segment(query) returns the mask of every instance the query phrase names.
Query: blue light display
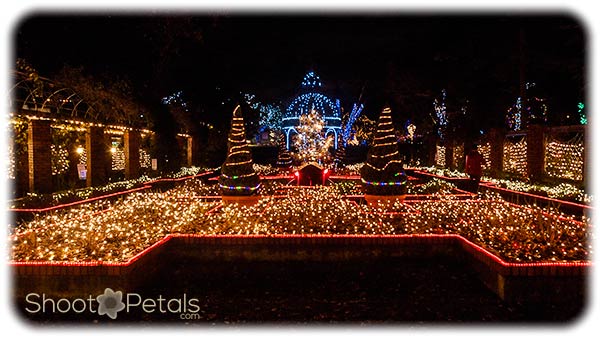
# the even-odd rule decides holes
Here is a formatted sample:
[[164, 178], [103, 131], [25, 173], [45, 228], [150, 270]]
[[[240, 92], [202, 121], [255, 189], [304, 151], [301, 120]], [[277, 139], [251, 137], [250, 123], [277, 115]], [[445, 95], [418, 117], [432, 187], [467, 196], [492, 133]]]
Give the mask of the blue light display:
[[187, 111], [188, 111], [188, 107], [186, 102], [183, 97], [183, 93], [182, 91], [178, 91], [168, 96], [162, 98], [162, 103], [165, 105], [178, 105], [182, 107]]
[[302, 86], [305, 87], [311, 87], [313, 88], [322, 87], [322, 83], [318, 75], [316, 75], [313, 71], [309, 71], [304, 77], [302, 82]]
[[293, 134], [299, 134], [296, 128], [299, 124], [299, 120], [300, 116], [309, 114], [313, 111], [317, 112], [323, 119], [325, 123], [324, 130], [324, 138], [332, 133], [334, 137], [334, 148], [337, 149], [338, 145], [338, 136], [341, 130], [341, 109], [339, 100], [334, 101], [320, 92], [322, 85], [320, 78], [312, 70], [304, 76], [301, 86], [301, 92], [290, 104], [286, 110], [286, 115], [282, 120], [282, 129], [286, 137], [286, 146], [289, 151], [290, 147], [290, 139]]
[[521, 130], [522, 126], [522, 113], [523, 111], [522, 98], [518, 97], [515, 103], [512, 107], [507, 110], [506, 119], [507, 126], [509, 130], [516, 131]]
[[441, 100], [435, 99], [433, 104], [436, 117], [437, 127], [437, 133], [441, 140], [444, 140], [446, 128], [448, 124], [448, 120], [446, 104], [446, 97], [447, 93], [445, 89], [441, 90], [442, 95]]
[[342, 139], [343, 143], [342, 146], [346, 146], [347, 143], [350, 137], [352, 127], [358, 117], [361, 113], [364, 107], [363, 104], [358, 105], [354, 102], [351, 112], [345, 125], [343, 131], [342, 135]]

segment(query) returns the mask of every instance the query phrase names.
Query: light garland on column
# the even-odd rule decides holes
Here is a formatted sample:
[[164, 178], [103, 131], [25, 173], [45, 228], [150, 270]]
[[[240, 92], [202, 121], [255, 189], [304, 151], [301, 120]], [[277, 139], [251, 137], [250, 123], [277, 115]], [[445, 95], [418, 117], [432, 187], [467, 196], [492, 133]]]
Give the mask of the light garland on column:
[[464, 150], [464, 146], [463, 144], [459, 144], [453, 148], [453, 163], [455, 167], [460, 167], [464, 166], [465, 157]]
[[435, 163], [437, 166], [444, 167], [446, 166], [446, 154], [445, 156], [446, 147], [444, 146], [436, 145], [435, 159]]
[[111, 169], [114, 171], [120, 171], [125, 170], [125, 154], [123, 148], [119, 146], [116, 146], [111, 148]]
[[145, 150], [141, 148], [139, 150], [139, 164], [141, 168], [150, 168], [151, 166], [151, 155]]
[[578, 134], [572, 140], [565, 142], [561, 142], [548, 136], [545, 141], [545, 164], [544, 168], [547, 175], [551, 177], [562, 178], [579, 181], [583, 180], [584, 156], [583, 134]]
[[515, 143], [509, 140], [504, 140], [503, 153], [503, 170], [504, 172], [516, 174], [522, 176], [527, 176], [527, 141], [526, 137], [521, 137], [523, 138]]
[[57, 146], [53, 144], [51, 146], [52, 175], [59, 175], [63, 174], [67, 172], [69, 168], [68, 151], [63, 147]]
[[478, 150], [478, 151], [482, 156], [483, 159], [482, 164], [482, 169], [485, 171], [489, 171], [491, 168], [491, 147], [489, 142], [484, 143], [486, 144], [479, 145], [477, 146]]

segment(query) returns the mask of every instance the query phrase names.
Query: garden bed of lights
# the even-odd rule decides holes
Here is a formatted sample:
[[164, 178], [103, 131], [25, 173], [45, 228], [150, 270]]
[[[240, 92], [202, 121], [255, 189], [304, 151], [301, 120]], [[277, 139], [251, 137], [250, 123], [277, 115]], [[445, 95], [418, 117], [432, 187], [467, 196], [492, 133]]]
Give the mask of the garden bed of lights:
[[[97, 193], [98, 195], [91, 197], [80, 198], [80, 200], [69, 202], [58, 202], [50, 206], [40, 207], [17, 207], [13, 204], [8, 210], [10, 215], [9, 218], [12, 224], [17, 224], [26, 221], [32, 221], [35, 217], [52, 212], [70, 208], [76, 206], [103, 200], [109, 200], [125, 196], [132, 193], [139, 192], [150, 189], [165, 189], [165, 185], [171, 188], [180, 183], [195, 178], [208, 177], [214, 174], [214, 170], [198, 173], [197, 170], [191, 172], [194, 174], [180, 176], [174, 175], [174, 177], [159, 178], [151, 180], [139, 179], [140, 183], [130, 184], [126, 184], [123, 186], [135, 186], [113, 192]], [[101, 187], [98, 191], [104, 191]], [[190, 171], [181, 171], [188, 173]]]
[[[531, 204], [540, 205], [546, 207], [556, 208], [566, 212], [580, 216], [583, 215], [587, 215], [593, 208], [585, 203], [553, 198], [537, 194], [502, 187], [493, 181], [485, 181], [485, 180], [480, 183], [480, 191], [489, 191], [500, 195], [508, 200], [522, 204]], [[430, 172], [418, 170], [414, 170], [410, 173], [418, 177], [427, 177], [431, 179], [438, 179], [455, 184], [459, 184], [466, 178], [458, 176], [454, 176], [450, 177], [436, 174]]]
[[[12, 246], [10, 264], [17, 278], [16, 286], [20, 293], [36, 288], [56, 292], [85, 288], [96, 291], [111, 282], [134, 287], [166, 263], [177, 260], [178, 254], [200, 254], [198, 258], [292, 259], [297, 258], [329, 260], [355, 258], [374, 258], [381, 256], [431, 258], [442, 254], [468, 260], [483, 281], [503, 299], [519, 298], [549, 292], [553, 289], [573, 289], [574, 284], [582, 285], [590, 265], [588, 239], [591, 234], [589, 219], [577, 220], [573, 217], [538, 207], [526, 207], [495, 198], [474, 199], [472, 194], [451, 193], [453, 186], [435, 179], [423, 184], [415, 183], [413, 192], [435, 188], [437, 192], [430, 195], [409, 195], [405, 200], [372, 207], [365, 204], [363, 196], [356, 193], [356, 180], [341, 180], [328, 186], [297, 187], [287, 186], [275, 180], [263, 181], [265, 194], [251, 207], [222, 203], [215, 184], [207, 184], [198, 179], [191, 179], [167, 191], [148, 188], [130, 193], [118, 199], [102, 199], [68, 208], [53, 210], [13, 229], [10, 238]], [[537, 282], [542, 292], [527, 292], [531, 282]]]
[[118, 200], [100, 200], [67, 209], [59, 209], [37, 216], [34, 220], [13, 228], [10, 238], [13, 247], [10, 259], [16, 261], [101, 261], [124, 262], [169, 234], [234, 235], [274, 235], [297, 234], [348, 235], [448, 234], [460, 235], [500, 257], [513, 262], [568, 261], [588, 260], [591, 248], [587, 243], [591, 233], [589, 219], [585, 217], [580, 221], [570, 216], [535, 206], [525, 207], [498, 199], [463, 199], [443, 195], [431, 200], [407, 200], [382, 207], [371, 207], [365, 204], [355, 195], [341, 193], [336, 186], [301, 188], [278, 186], [270, 196], [263, 196], [255, 206], [225, 205], [216, 212], [209, 212], [220, 201], [218, 196], [206, 195], [206, 189], [215, 189], [197, 180], [193, 180], [162, 193], [151, 189], [129, 194]]
[[[575, 203], [576, 204], [589, 205], [593, 198], [582, 188], [573, 184], [564, 182], [551, 184], [535, 184], [517, 180], [497, 179], [485, 176], [482, 177], [481, 186], [494, 186], [511, 191], [533, 196], [544, 197], [554, 200], [558, 200]], [[416, 176], [426, 177], [427, 176], [445, 180], [449, 182], [457, 182], [468, 178], [468, 175], [459, 171], [454, 171], [447, 169], [438, 169], [434, 167], [423, 167], [419, 168], [407, 169], [407, 171]]]

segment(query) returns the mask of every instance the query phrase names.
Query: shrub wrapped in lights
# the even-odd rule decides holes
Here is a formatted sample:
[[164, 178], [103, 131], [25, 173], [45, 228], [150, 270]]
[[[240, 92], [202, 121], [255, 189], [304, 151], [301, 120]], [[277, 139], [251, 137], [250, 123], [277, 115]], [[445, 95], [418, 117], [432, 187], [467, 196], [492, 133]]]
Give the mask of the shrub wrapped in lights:
[[362, 181], [365, 194], [372, 195], [402, 195], [406, 193], [406, 183], [407, 179], [404, 173], [391, 116], [391, 109], [387, 106], [382, 112], [378, 120], [377, 129], [372, 145], [368, 152], [367, 160], [360, 171]]
[[231, 128], [228, 138], [228, 155], [221, 169], [221, 174], [219, 178], [219, 184], [222, 194], [226, 196], [245, 196], [254, 194], [260, 186], [260, 179], [254, 170], [252, 157], [246, 141], [244, 123], [239, 104], [234, 110]]
[[285, 137], [282, 133], [279, 138], [279, 145], [278, 158], [276, 164], [278, 167], [285, 168], [291, 168], [292, 164], [292, 158], [290, 152], [287, 150]]

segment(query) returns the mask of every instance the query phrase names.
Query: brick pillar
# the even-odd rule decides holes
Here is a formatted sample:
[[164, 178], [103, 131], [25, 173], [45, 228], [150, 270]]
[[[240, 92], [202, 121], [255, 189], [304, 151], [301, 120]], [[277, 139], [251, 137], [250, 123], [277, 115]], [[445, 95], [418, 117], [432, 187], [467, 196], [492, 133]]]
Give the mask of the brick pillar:
[[200, 163], [200, 153], [201, 145], [199, 144], [200, 140], [200, 138], [198, 135], [187, 138], [187, 156], [186, 163], [188, 167], [191, 166], [198, 166]]
[[530, 125], [528, 129], [527, 136], [527, 171], [528, 177], [534, 181], [538, 181], [542, 178], [544, 169], [544, 128], [539, 125]]
[[428, 166], [433, 166], [437, 163], [435, 162], [436, 146], [436, 140], [434, 136], [428, 135], [426, 139], [426, 148], [427, 150], [426, 163], [424, 163]]
[[24, 196], [27, 191], [29, 191], [29, 164], [28, 151], [20, 151], [15, 160], [15, 172], [16, 184], [14, 193], [15, 193], [14, 197], [19, 197]]
[[186, 162], [186, 166], [189, 167], [193, 166], [194, 162], [194, 151], [196, 151], [196, 148], [194, 142], [194, 137], [188, 137], [187, 140], [187, 147]]
[[51, 146], [52, 142], [52, 131], [50, 125], [50, 121], [46, 120], [41, 120], [33, 119], [29, 121], [28, 130], [28, 164], [29, 192], [48, 193], [52, 192], [53, 187], [52, 180]]
[[[454, 165], [453, 169], [457, 170], [464, 171], [465, 158], [466, 154], [465, 153], [465, 143], [463, 142], [458, 142], [453, 148], [453, 165]], [[461, 148], [462, 145], [462, 150]], [[457, 158], [455, 157], [458, 156]]]
[[[177, 156], [172, 156], [172, 157], [171, 161], [182, 167], [187, 165], [188, 159], [188, 153], [189, 153], [187, 148], [189, 144], [188, 141], [188, 137], [178, 136], [176, 137], [177, 143]], [[169, 167], [167, 163], [166, 167]]]
[[495, 129], [491, 129], [489, 134], [490, 152], [490, 174], [494, 177], [498, 177], [503, 169], [503, 150], [505, 135], [501, 130]]
[[125, 163], [125, 179], [134, 179], [139, 177], [140, 167], [140, 158], [139, 154], [140, 144], [140, 131], [126, 131], [124, 135], [124, 141]]
[[90, 127], [86, 135], [87, 170], [86, 183], [88, 187], [100, 185], [106, 183], [107, 179], [106, 164], [110, 163], [110, 159], [103, 128], [99, 127]]

